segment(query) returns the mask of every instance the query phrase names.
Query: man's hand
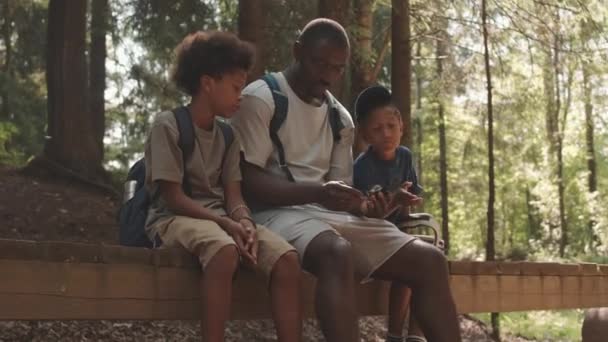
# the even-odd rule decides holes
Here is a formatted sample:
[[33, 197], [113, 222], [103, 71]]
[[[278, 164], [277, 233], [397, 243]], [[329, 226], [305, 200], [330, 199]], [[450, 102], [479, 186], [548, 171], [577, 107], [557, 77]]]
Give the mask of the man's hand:
[[364, 198], [363, 194], [358, 190], [340, 181], [330, 181], [323, 185], [319, 198], [319, 203], [330, 210], [351, 212], [358, 211]]
[[392, 201], [392, 196], [383, 193], [383, 192], [379, 192], [370, 195], [367, 199], [367, 211], [364, 216], [375, 218], [384, 218], [390, 211], [394, 207], [391, 205]]
[[[243, 257], [245, 262], [250, 263], [254, 265], [257, 264], [257, 258], [252, 255], [250, 251], [251, 247], [255, 242], [257, 245], [257, 234], [252, 234], [250, 229], [248, 233], [247, 228], [240, 223], [226, 217], [221, 220], [218, 224], [235, 240], [239, 252], [242, 258]], [[256, 254], [257, 252], [257, 246], [256, 248]]]

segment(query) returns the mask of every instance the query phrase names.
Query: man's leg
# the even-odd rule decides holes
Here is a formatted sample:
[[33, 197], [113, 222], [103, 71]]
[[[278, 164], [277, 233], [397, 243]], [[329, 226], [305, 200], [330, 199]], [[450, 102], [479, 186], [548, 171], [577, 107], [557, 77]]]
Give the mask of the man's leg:
[[440, 250], [424, 242], [416, 240], [399, 249], [395, 254], [375, 271], [373, 275], [374, 278], [401, 282], [409, 285], [413, 290], [412, 301], [413, 313], [419, 321], [423, 331], [428, 340], [441, 342], [448, 341], [461, 341], [456, 309], [449, 285], [449, 278], [446, 258]]
[[354, 269], [352, 257], [352, 252], [350, 243], [332, 231], [327, 231], [316, 236], [307, 246], [303, 261], [303, 267], [317, 277], [317, 286], [315, 302], [316, 312], [323, 334], [328, 342], [359, 342], [358, 319], [356, 310]]
[[275, 323], [278, 341], [281, 342], [296, 342], [301, 340], [302, 321], [301, 314], [301, 270], [299, 264], [298, 256], [296, 252], [289, 252], [281, 256], [275, 264], [271, 274], [270, 285], [270, 289], [272, 312], [273, 319]]
[[398, 337], [403, 337], [404, 324], [410, 310], [411, 289], [397, 281], [393, 281], [390, 289], [389, 296], [388, 329], [388, 336], [387, 341], [390, 342], [391, 338], [398, 341]]

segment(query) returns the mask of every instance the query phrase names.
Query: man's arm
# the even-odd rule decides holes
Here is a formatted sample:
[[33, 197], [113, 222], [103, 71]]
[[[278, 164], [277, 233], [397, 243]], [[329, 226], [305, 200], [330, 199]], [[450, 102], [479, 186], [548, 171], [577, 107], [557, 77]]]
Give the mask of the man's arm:
[[318, 203], [331, 210], [342, 211], [357, 212], [363, 197], [359, 191], [341, 182], [328, 182], [322, 185], [313, 183], [298, 182], [296, 183], [274, 176], [267, 171], [253, 164], [243, 161], [242, 165], [243, 179], [243, 187], [247, 195], [257, 202], [275, 206], [287, 206], [314, 203]]
[[320, 202], [323, 196], [323, 185], [311, 183], [293, 182], [280, 178], [257, 166], [248, 162], [242, 161], [243, 184], [243, 188], [246, 194], [254, 200], [265, 204], [277, 206], [285, 206], [296, 205]]

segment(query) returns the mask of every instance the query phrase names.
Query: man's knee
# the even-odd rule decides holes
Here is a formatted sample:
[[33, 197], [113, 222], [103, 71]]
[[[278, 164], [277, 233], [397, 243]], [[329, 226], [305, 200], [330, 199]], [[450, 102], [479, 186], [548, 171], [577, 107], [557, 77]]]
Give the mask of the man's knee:
[[352, 247], [349, 241], [338, 235], [332, 232], [323, 233], [316, 237], [309, 245], [305, 254], [304, 261], [305, 268], [314, 273], [325, 272], [323, 271], [334, 272], [353, 272]]

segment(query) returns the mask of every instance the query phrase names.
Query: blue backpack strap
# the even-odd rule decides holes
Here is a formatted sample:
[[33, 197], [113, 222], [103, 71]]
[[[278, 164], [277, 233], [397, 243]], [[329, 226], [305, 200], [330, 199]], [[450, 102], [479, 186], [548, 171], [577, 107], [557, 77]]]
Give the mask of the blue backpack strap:
[[341, 138], [340, 132], [345, 126], [340, 118], [340, 114], [338, 105], [337, 101], [329, 91], [326, 91], [326, 98], [328, 102], [328, 118], [329, 122], [332, 132], [334, 143], [340, 142]]
[[287, 165], [283, 145], [278, 136], [278, 130], [284, 122], [286, 118], [288, 109], [288, 100], [286, 95], [280, 91], [279, 85], [275, 77], [271, 74], [262, 75], [262, 80], [267, 84], [271, 92], [275, 106], [274, 114], [270, 122], [269, 129], [270, 137], [277, 150], [279, 161], [279, 166], [286, 175], [289, 181], [295, 182], [295, 180]]
[[224, 140], [225, 147], [222, 162], [222, 169], [224, 164], [228, 151], [234, 140], [234, 135], [232, 127], [226, 122], [223, 121], [218, 119], [219, 120], [215, 120], [215, 122], [219, 127], [222, 133]]
[[172, 110], [175, 117], [179, 134], [178, 145], [182, 152], [183, 168], [183, 175], [182, 186], [186, 195], [191, 196], [192, 194], [191, 186], [188, 179], [186, 171], [186, 163], [193, 151], [195, 137], [194, 128], [189, 110], [185, 105]]

